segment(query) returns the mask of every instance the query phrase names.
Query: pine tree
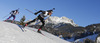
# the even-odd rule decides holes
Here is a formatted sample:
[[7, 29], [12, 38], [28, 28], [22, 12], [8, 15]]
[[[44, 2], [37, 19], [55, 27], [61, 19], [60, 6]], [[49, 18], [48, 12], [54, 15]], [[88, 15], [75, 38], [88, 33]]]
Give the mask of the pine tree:
[[22, 19], [21, 17], [20, 24], [20, 25], [24, 25], [25, 23], [24, 24], [25, 18], [25, 17], [24, 15]]

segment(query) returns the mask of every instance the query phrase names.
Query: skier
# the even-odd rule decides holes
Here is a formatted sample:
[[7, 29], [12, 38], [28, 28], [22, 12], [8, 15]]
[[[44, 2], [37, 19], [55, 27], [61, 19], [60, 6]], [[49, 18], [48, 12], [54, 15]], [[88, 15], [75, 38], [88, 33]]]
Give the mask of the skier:
[[10, 17], [5, 20], [5, 21], [9, 20], [12, 16], [13, 17], [13, 21], [11, 22], [12, 24], [16, 17], [16, 16], [14, 15], [19, 14], [18, 9], [16, 10], [14, 10], [10, 12], [11, 16], [8, 16]]
[[48, 16], [52, 16], [50, 15], [54, 12], [52, 11], [56, 8], [51, 9], [53, 10], [49, 10], [45, 11], [41, 10], [33, 14], [38, 15], [36, 14], [40, 13], [36, 18], [29, 22], [24, 25], [24, 27], [30, 24], [31, 23], [37, 21], [35, 20], [39, 20], [43, 23], [42, 24], [39, 28], [37, 32], [40, 33], [42, 32], [40, 31], [45, 24], [44, 18]]

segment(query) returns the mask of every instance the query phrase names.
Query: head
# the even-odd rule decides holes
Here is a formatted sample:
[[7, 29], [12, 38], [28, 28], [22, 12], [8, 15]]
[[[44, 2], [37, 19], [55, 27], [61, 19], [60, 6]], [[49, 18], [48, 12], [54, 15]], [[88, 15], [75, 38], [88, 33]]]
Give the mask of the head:
[[49, 10], [46, 12], [48, 12], [50, 16], [51, 16], [51, 15], [53, 12], [53, 10]]
[[17, 12], [19, 11], [17, 10], [16, 10]]
[[18, 10], [15, 10], [17, 14], [18, 12], [19, 14]]
[[52, 16], [50, 15], [54, 12], [52, 11], [56, 9], [54, 8], [50, 10], [47, 10], [47, 13], [48, 11], [50, 16]]

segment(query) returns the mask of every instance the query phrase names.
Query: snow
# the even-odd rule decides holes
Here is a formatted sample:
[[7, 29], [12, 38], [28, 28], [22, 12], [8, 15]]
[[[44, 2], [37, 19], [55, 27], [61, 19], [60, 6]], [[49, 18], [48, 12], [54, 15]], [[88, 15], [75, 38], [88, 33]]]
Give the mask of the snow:
[[77, 26], [79, 25], [75, 24], [73, 20], [63, 16], [63, 17], [52, 16], [50, 17], [45, 21], [48, 23], [52, 22], [52, 23], [56, 24], [61, 23], [69, 23], [73, 25], [73, 26]]
[[87, 38], [92, 40], [95, 41], [98, 34], [93, 34], [95, 35], [91, 35], [84, 38], [78, 39], [74, 42], [83, 42], [85, 38], [86, 39]]
[[[0, 22], [0, 43], [70, 43], [70, 42], [66, 41], [57, 37], [49, 33], [42, 31], [43, 34], [44, 34], [44, 35], [42, 35], [38, 33], [31, 30], [34, 29], [35, 31], [37, 31], [36, 29], [27, 27], [25, 28], [26, 32], [24, 32], [20, 29], [20, 27], [18, 27], [16, 24], [8, 23], [7, 22]], [[44, 36], [45, 35], [45, 36]]]
[[[58, 37], [51, 34], [44, 31], [41, 31], [46, 37], [55, 41], [58, 43], [71, 43], [69, 42], [64, 40]], [[37, 29], [29, 28], [31, 27], [26, 27], [26, 29], [28, 29], [32, 31], [35, 30], [33, 31], [37, 31]]]
[[100, 37], [97, 38], [97, 43], [100, 43]]

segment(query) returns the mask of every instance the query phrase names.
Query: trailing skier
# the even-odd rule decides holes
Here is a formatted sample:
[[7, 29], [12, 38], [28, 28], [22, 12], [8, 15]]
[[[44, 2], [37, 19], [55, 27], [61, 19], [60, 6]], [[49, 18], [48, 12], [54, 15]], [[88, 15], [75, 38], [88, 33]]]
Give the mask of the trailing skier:
[[53, 10], [49, 10], [45, 11], [41, 10], [33, 14], [38, 15], [36, 14], [40, 13], [36, 18], [29, 22], [24, 25], [24, 27], [30, 24], [31, 23], [37, 21], [35, 20], [39, 20], [43, 23], [42, 24], [39, 28], [37, 32], [40, 33], [41, 33], [40, 29], [41, 31], [42, 27], [44, 27], [45, 23], [44, 18], [48, 16], [52, 16], [50, 15], [54, 12], [52, 11], [56, 8], [51, 9]]
[[8, 17], [5, 21], [9, 20], [12, 16], [13, 17], [13, 21], [11, 22], [12, 24], [16, 17], [16, 14], [19, 14], [18, 9], [16, 10], [14, 10], [10, 12], [11, 16]]

